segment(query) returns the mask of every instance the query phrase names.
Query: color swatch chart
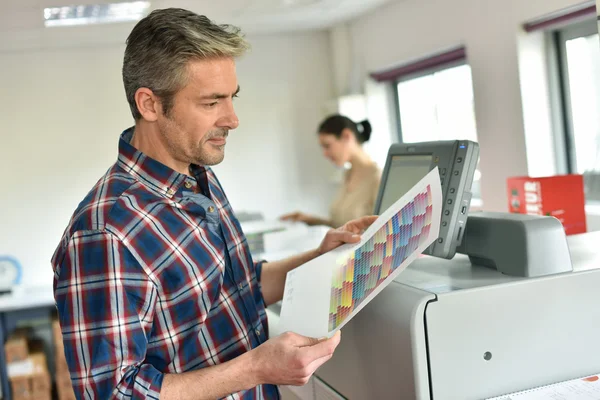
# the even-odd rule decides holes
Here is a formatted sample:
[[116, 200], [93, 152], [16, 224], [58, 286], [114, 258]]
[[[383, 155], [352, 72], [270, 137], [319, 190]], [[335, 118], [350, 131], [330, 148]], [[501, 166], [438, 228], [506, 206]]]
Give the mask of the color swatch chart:
[[340, 325], [365, 298], [370, 294], [428, 238], [431, 227], [433, 211], [433, 202], [431, 186], [427, 185], [425, 190], [419, 193], [398, 212], [365, 243], [348, 256], [337, 260], [338, 267], [333, 274], [329, 315], [329, 331], [333, 330]]

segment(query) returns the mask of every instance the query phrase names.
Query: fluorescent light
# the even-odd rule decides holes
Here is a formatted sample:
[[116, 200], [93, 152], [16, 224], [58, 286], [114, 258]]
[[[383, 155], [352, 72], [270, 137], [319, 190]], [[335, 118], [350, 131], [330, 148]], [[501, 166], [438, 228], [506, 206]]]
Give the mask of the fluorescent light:
[[136, 1], [132, 2], [125, 2], [106, 4], [65, 6], [61, 7], [44, 8], [44, 18], [46, 27], [84, 25], [136, 21], [142, 18], [146, 13], [150, 6], [150, 1]]

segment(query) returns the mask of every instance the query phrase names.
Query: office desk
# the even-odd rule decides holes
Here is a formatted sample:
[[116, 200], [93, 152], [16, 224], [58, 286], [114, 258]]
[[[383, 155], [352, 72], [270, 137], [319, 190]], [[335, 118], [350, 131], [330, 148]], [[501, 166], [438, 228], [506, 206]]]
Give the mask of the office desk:
[[[7, 338], [16, 328], [20, 321], [46, 318], [50, 321], [52, 314], [55, 309], [55, 304], [51, 286], [40, 287], [20, 288], [15, 293], [0, 296], [0, 344], [0, 365], [3, 366], [0, 370], [0, 398], [7, 400], [11, 400], [11, 394], [6, 367], [6, 357], [4, 349], [4, 344]], [[51, 353], [50, 360], [54, 358]]]

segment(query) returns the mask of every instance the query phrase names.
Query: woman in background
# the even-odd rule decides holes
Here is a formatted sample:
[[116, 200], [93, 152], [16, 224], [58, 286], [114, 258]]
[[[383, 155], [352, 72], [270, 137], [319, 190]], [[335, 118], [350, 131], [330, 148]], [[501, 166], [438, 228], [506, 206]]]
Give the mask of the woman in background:
[[345, 167], [348, 163], [351, 167], [346, 171], [343, 184], [331, 205], [329, 220], [319, 217], [298, 212], [285, 215], [280, 219], [285, 220], [303, 222], [309, 225], [326, 225], [336, 228], [355, 218], [373, 214], [374, 207], [381, 177], [381, 171], [377, 165], [363, 149], [362, 144], [368, 141], [371, 135], [371, 124], [366, 120], [357, 124], [347, 117], [339, 115], [332, 115], [324, 120], [321, 124], [318, 131], [319, 141], [325, 157], [339, 167]]

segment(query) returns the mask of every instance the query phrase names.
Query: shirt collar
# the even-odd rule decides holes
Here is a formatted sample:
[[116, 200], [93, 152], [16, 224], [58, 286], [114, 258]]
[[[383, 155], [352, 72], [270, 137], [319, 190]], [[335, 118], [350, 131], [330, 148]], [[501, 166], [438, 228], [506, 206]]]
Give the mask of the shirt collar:
[[[138, 150], [130, 143], [133, 136], [134, 128], [132, 127], [126, 130], [120, 135], [119, 146], [118, 162], [121, 167], [141, 183], [162, 195], [171, 198], [175, 195], [188, 176], [180, 173], [155, 160]], [[204, 167], [193, 165], [191, 169], [195, 175], [205, 171]]]

